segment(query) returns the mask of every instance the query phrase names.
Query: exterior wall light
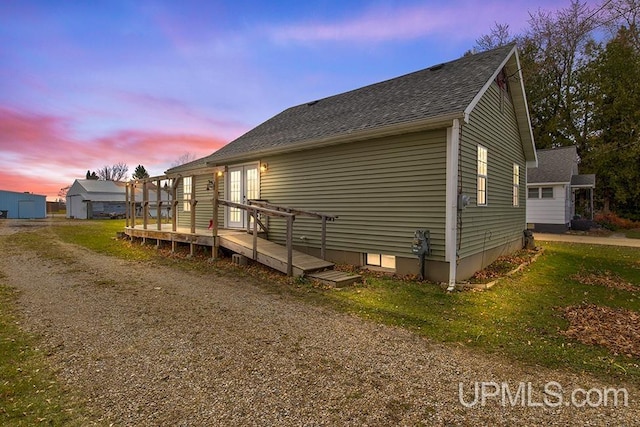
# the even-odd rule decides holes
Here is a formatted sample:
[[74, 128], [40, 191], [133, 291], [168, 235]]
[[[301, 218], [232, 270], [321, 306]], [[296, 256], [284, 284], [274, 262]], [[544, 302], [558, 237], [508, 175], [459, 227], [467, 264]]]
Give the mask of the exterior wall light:
[[260, 171], [263, 173], [267, 171], [268, 169], [268, 164], [266, 163], [262, 163], [260, 167]]

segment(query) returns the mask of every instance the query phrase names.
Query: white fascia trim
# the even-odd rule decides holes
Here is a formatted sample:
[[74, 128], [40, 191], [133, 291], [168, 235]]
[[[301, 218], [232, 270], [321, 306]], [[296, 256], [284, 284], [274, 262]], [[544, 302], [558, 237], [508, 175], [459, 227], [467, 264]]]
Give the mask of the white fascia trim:
[[531, 187], [550, 186], [563, 186], [570, 185], [570, 182], [527, 182], [527, 187]]
[[458, 175], [458, 158], [460, 139], [460, 120], [454, 119], [451, 127], [447, 128], [446, 161], [446, 206], [445, 229], [445, 259], [449, 264], [449, 274], [448, 291], [452, 291], [455, 287], [457, 275], [457, 231]]

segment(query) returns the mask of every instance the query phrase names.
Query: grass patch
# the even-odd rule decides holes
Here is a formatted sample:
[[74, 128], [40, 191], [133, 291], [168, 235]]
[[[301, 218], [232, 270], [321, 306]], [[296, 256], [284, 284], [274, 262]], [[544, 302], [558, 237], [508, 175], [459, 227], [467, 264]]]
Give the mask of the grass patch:
[[640, 239], [640, 229], [635, 229], [631, 230], [627, 230], [625, 234], [627, 238]]
[[131, 260], [149, 260], [154, 258], [154, 254], [140, 245], [136, 245], [126, 240], [116, 238], [117, 232], [124, 232], [125, 220], [114, 220], [106, 219], [104, 220], [96, 220], [80, 221], [69, 223], [59, 224], [52, 228], [53, 232], [57, 234], [64, 241], [80, 245], [99, 253]]
[[[344, 310], [380, 322], [407, 327], [433, 339], [447, 343], [457, 343], [491, 353], [497, 353], [526, 363], [588, 372], [605, 377], [622, 377], [640, 384], [640, 358], [615, 355], [603, 346], [586, 345], [563, 335], [569, 324], [563, 314], [563, 308], [585, 303], [640, 312], [639, 290], [640, 274], [636, 260], [640, 258], [640, 250], [636, 248], [595, 246], [564, 243], [544, 243], [545, 254], [519, 274], [502, 280], [498, 286], [483, 292], [462, 292], [447, 294], [437, 286], [412, 282], [404, 282], [391, 278], [367, 278], [366, 284], [326, 294]], [[621, 289], [579, 282], [575, 277], [588, 268], [594, 271], [600, 270], [610, 272], [608, 278], [616, 277], [627, 285], [634, 284], [637, 288]]]
[[6, 285], [2, 284], [3, 280], [0, 276], [0, 425], [22, 426], [43, 425], [83, 425], [84, 418], [77, 404], [72, 401], [61, 385], [56, 382], [55, 377], [44, 356], [35, 346], [35, 339], [21, 330], [18, 326], [14, 312], [15, 294]]

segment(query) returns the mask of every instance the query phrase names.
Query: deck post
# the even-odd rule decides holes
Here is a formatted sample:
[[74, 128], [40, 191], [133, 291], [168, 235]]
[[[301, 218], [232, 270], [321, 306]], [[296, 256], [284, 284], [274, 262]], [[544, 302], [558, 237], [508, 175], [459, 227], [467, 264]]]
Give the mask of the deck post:
[[322, 216], [322, 220], [321, 239], [321, 258], [326, 261], [326, 226], [327, 218], [326, 216]]
[[178, 204], [177, 195], [177, 188], [179, 184], [181, 177], [177, 177], [173, 179], [171, 189], [172, 193], [171, 197], [172, 201], [172, 213], [171, 211], [172, 219], [172, 231], [175, 232], [177, 231], [177, 208]]
[[148, 184], [147, 180], [143, 180], [143, 229], [147, 230], [148, 224], [149, 202], [149, 197]]
[[257, 209], [248, 210], [250, 209], [247, 210], [250, 216], [249, 219], [252, 215], [253, 217], [253, 259], [257, 261], [257, 237], [258, 239], [257, 225], [258, 221], [257, 220]]
[[163, 206], [162, 197], [161, 181], [159, 178], [156, 183], [156, 204], [157, 226], [157, 230], [159, 231], [161, 230], [162, 210], [162, 204]]
[[135, 183], [133, 183], [131, 189], [131, 203], [129, 207], [131, 211], [130, 215], [131, 217], [131, 227], [135, 229], [136, 221], [136, 215], [135, 200], [135, 196], [136, 188]]
[[218, 259], [219, 247], [218, 230], [219, 226], [218, 222], [219, 206], [218, 202], [219, 198], [219, 179], [218, 172], [214, 172], [214, 182], [213, 205], [212, 232], [213, 238], [212, 259]]
[[196, 197], [196, 176], [191, 176], [192, 183], [190, 201], [190, 205], [191, 209], [190, 214], [190, 232], [195, 235], [196, 229], [196, 206], [197, 202]]
[[287, 240], [286, 244], [287, 248], [287, 276], [293, 276], [293, 262], [292, 264], [293, 258], [293, 224], [294, 216], [287, 216], [287, 234], [286, 238]]
[[129, 219], [130, 215], [129, 206], [129, 182], [127, 182], [125, 186], [125, 227], [129, 227]]

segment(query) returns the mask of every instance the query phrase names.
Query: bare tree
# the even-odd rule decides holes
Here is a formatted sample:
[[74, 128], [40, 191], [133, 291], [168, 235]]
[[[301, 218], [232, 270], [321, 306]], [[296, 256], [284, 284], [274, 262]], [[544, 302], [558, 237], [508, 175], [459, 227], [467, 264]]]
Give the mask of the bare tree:
[[485, 51], [506, 45], [516, 40], [510, 35], [509, 26], [508, 24], [501, 24], [496, 22], [493, 27], [490, 28], [490, 33], [482, 36], [476, 40], [475, 50], [481, 51]]
[[69, 184], [68, 186], [61, 188], [58, 193], [58, 197], [62, 199], [65, 199], [68, 192], [71, 186]]
[[197, 159], [197, 156], [193, 153], [190, 152], [186, 152], [177, 158], [171, 165], [171, 167], [176, 167], [193, 161]]
[[128, 170], [128, 166], [124, 163], [120, 162], [115, 164], [111, 166], [106, 165], [97, 171], [97, 174], [100, 180], [113, 181], [125, 181], [127, 178]]
[[636, 51], [640, 51], [640, 30], [639, 26], [640, 12], [640, 0], [611, 0], [604, 3], [602, 7], [604, 11], [604, 22], [614, 37], [618, 32], [620, 27], [625, 27], [630, 30], [628, 34], [632, 37], [631, 40]]

